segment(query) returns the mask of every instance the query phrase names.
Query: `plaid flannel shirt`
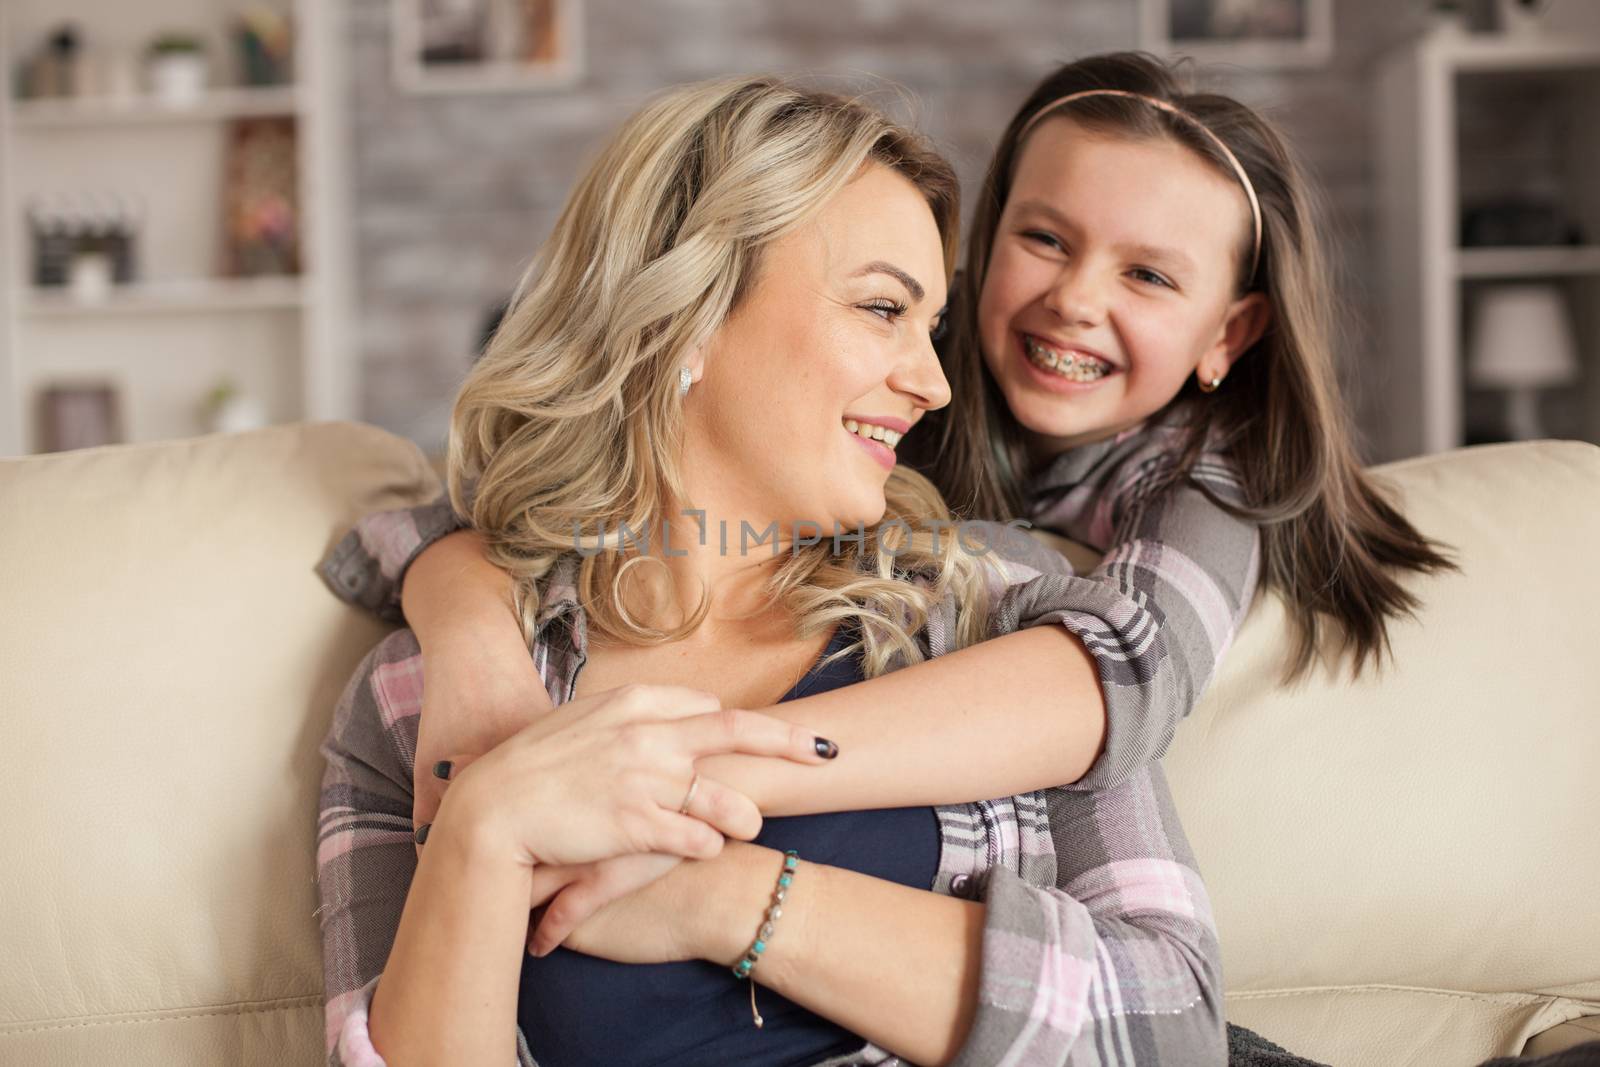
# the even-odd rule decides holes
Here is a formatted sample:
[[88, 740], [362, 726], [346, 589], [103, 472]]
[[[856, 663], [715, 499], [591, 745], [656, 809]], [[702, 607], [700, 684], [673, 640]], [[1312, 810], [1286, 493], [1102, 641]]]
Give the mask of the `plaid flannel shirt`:
[[[940, 861], [933, 891], [981, 901], [986, 905], [977, 1012], [956, 1064], [1183, 1065], [1226, 1062], [1220, 959], [1208, 898], [1156, 760], [1208, 681], [1253, 593], [1259, 557], [1256, 528], [1230, 516], [1191, 484], [1154, 495], [1144, 491], [1171, 444], [1167, 429], [1151, 426], [1066, 454], [1039, 478], [1035, 518], [1108, 554], [1089, 576], [1076, 576], [1065, 559], [1012, 529], [986, 525], [996, 561], [988, 629], [991, 637], [1035, 625], [1064, 624], [1085, 642], [1101, 674], [1109, 718], [1106, 750], [1084, 778], [1063, 788], [936, 809], [941, 829]], [[401, 629], [368, 654], [344, 692], [323, 752], [328, 762], [321, 799], [318, 855], [329, 1063], [335, 1067], [381, 1066], [366, 1032], [366, 1011], [396, 930], [415, 862], [411, 836], [412, 778], [422, 686], [421, 653], [411, 632]], [[324, 560], [318, 571], [340, 596], [394, 620], [399, 616], [399, 578], [421, 548], [461, 525], [444, 502], [366, 517]], [[586, 655], [586, 623], [575, 593], [576, 556], [558, 563], [543, 585], [532, 658], [554, 702], [569, 700]], [[930, 658], [950, 650], [957, 605], [942, 603], [917, 640]], [[1222, 462], [1210, 459], [1196, 475], [1227, 500], [1238, 485]], [[866, 1044], [827, 1067], [900, 1063], [885, 1050]], [[537, 1067], [519, 1033], [518, 1063]]]

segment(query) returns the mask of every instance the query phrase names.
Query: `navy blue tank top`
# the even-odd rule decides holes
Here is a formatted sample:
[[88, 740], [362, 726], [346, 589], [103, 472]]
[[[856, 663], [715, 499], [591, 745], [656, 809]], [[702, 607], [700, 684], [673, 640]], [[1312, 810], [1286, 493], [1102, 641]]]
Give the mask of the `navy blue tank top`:
[[[705, 1067], [716, 1064], [806, 1065], [862, 1047], [863, 1039], [763, 987], [756, 992], [765, 1028], [752, 1025], [747, 982], [733, 978], [728, 967], [703, 961], [656, 964], [621, 964], [558, 948], [542, 959], [523, 955], [517, 1020], [540, 1067], [646, 1064], [668, 1067]], [[803, 863], [797, 877], [805, 878], [805, 860], [846, 868], [913, 887], [931, 889], [938, 867], [940, 836], [935, 810], [922, 807], [766, 819], [757, 843], [776, 849], [796, 848]], [[860, 656], [852, 654], [824, 666], [820, 662], [782, 699], [786, 701], [861, 681]], [[854, 633], [841, 624], [823, 655], [823, 659], [850, 644]], [[752, 938], [761, 916], [748, 917]]]

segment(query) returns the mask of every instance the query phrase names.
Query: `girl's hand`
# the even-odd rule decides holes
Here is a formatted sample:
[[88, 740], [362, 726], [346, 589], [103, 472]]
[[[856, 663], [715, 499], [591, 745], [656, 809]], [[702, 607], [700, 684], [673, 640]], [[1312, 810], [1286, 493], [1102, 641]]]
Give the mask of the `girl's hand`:
[[[708, 876], [713, 877], [722, 860], [680, 862], [672, 856], [670, 869], [660, 869], [665, 860], [658, 856], [623, 857], [621, 859], [647, 861], [658, 868], [651, 879], [641, 887], [612, 900], [576, 925], [564, 940], [564, 948], [621, 963], [664, 963], [702, 958], [696, 911], [706, 903], [699, 898]], [[556, 948], [556, 942], [545, 943], [537, 931], [530, 934], [530, 952], [539, 957]]]
[[524, 654], [490, 655], [488, 646], [478, 639], [454, 644], [440, 640], [424, 656], [425, 681], [414, 769], [414, 824], [420, 826], [433, 823], [444, 796], [448, 777], [435, 774], [442, 761], [448, 761], [459, 768], [504, 742], [554, 707], [530, 657]]
[[696, 758], [721, 751], [783, 757], [803, 763], [822, 763], [818, 739], [808, 730], [761, 713], [722, 708], [714, 695], [677, 687], [632, 685], [572, 701], [550, 712], [456, 774], [439, 814], [442, 823], [451, 812], [451, 832], [470, 832], [478, 845], [505, 852], [528, 867], [580, 865], [630, 853], [655, 852], [704, 859], [720, 853], [724, 835], [747, 839], [758, 834], [762, 819], [752, 800], [713, 780], [701, 777], [686, 814], [677, 810], [689, 792]]
[[432, 824], [443, 796], [444, 784], [432, 771], [440, 761], [453, 758], [460, 762], [486, 753], [553, 707], [531, 658], [512, 608], [512, 584], [508, 575], [486, 559], [481, 535], [471, 530], [459, 530], [426, 547], [406, 570], [402, 587], [402, 608], [422, 650], [425, 681], [414, 769], [414, 825]]
[[636, 892], [667, 875], [683, 862], [680, 857], [658, 853], [641, 853], [615, 857], [579, 867], [547, 867], [536, 869], [533, 878], [532, 908], [545, 907], [542, 916], [528, 933], [527, 946], [530, 955], [544, 956], [564, 942], [574, 930], [612, 902]]

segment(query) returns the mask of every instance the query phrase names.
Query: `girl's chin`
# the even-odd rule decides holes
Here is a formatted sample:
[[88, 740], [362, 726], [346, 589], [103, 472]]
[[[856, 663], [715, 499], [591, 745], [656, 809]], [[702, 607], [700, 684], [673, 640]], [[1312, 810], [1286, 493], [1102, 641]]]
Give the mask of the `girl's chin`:
[[1025, 408], [1022, 412], [1012, 409], [1026, 433], [1030, 449], [1036, 456], [1053, 455], [1065, 450], [1112, 436], [1116, 429], [1114, 425], [1100, 419], [1063, 419], [1059, 410], [1038, 411]]

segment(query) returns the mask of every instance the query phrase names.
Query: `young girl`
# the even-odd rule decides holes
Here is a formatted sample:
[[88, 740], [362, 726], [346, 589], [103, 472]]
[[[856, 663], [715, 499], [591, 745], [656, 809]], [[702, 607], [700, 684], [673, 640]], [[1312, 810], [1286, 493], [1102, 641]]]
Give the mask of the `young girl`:
[[[1356, 672], [1380, 659], [1389, 621], [1416, 606], [1396, 573], [1450, 566], [1384, 499], [1358, 465], [1332, 365], [1332, 300], [1308, 183], [1280, 135], [1261, 117], [1226, 96], [1185, 93], [1171, 69], [1147, 55], [1115, 54], [1075, 61], [1041, 82], [1006, 128], [981, 193], [944, 359], [955, 397], [947, 412], [906, 440], [953, 507], [973, 517], [1028, 520], [1105, 553], [1088, 574], [1062, 579], [1068, 646], [1033, 628], [825, 694], [756, 709], [803, 724], [838, 742], [841, 757], [822, 768], [730, 755], [700, 760], [704, 775], [748, 795], [767, 816], [964, 802], [1067, 782], [1083, 789], [1110, 787], [1160, 756], [1212, 677], [1260, 581], [1281, 593], [1298, 625], [1291, 675], [1308, 670], [1330, 629], [1341, 637]], [[366, 518], [321, 567], [337, 593], [395, 618], [401, 599], [429, 667], [417, 761], [418, 825], [437, 807], [441, 782], [423, 768], [483, 752], [548, 708], [550, 668], [529, 663], [525, 639], [540, 605], [496, 567], [517, 562], [504, 546], [483, 543], [445, 504]], [[652, 872], [601, 866], [549, 874], [571, 884], [548, 910], [534, 947], [545, 952], [600, 906], [644, 882]], [[476, 514], [460, 483], [451, 493], [460, 515]]]

